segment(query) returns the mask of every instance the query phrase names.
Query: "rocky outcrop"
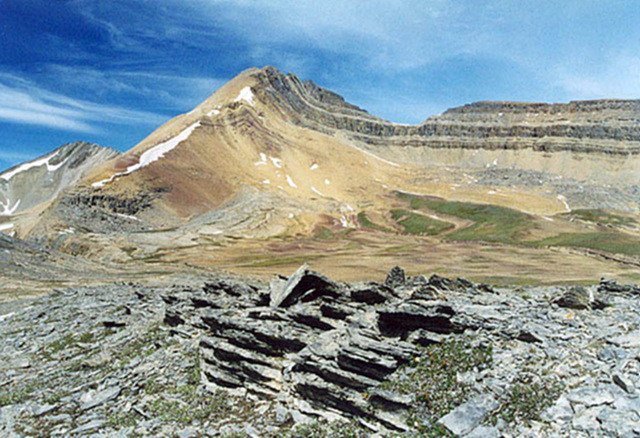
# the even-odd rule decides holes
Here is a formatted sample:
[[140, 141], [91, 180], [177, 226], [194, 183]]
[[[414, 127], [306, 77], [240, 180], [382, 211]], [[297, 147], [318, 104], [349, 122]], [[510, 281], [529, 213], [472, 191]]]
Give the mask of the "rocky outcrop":
[[640, 100], [608, 100], [578, 101], [562, 104], [499, 102], [479, 102], [448, 110], [444, 114], [431, 117], [423, 123], [416, 125], [398, 125], [371, 115], [365, 111], [344, 101], [342, 97], [309, 81], [302, 81], [292, 74], [283, 74], [273, 67], [267, 67], [256, 74], [259, 81], [256, 91], [263, 101], [286, 116], [296, 124], [328, 133], [340, 131], [363, 143], [381, 146], [481, 149], [530, 149], [547, 152], [568, 151], [624, 155], [640, 153]]
[[[407, 277], [392, 287], [377, 283], [344, 284], [332, 281], [304, 266], [289, 278], [276, 278], [291, 285], [287, 290], [329, 284], [332, 294], [298, 295], [287, 305], [270, 300], [282, 290], [251, 280], [214, 276], [181, 280], [178, 284], [148, 286], [129, 284], [69, 289], [23, 305], [0, 306], [0, 436], [34, 436], [47, 429], [52, 435], [243, 436], [274, 438], [291, 432], [295, 436], [389, 436], [439, 433], [470, 437], [517, 436], [521, 437], [628, 436], [639, 433], [637, 395], [640, 388], [637, 321], [639, 317], [637, 287], [604, 281], [597, 292], [613, 304], [606, 309], [563, 307], [562, 295], [595, 296], [597, 287], [567, 289], [551, 287], [528, 288], [526, 296], [505, 288], [484, 293], [475, 283], [441, 277]], [[414, 299], [412, 288], [425, 283], [439, 292], [432, 299]], [[400, 279], [400, 269], [394, 269], [391, 278]]]

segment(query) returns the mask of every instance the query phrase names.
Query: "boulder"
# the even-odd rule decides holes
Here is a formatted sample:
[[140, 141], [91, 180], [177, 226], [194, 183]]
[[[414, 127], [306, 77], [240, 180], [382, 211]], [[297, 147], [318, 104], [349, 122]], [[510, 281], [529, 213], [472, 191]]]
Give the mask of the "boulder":
[[391, 270], [387, 276], [385, 281], [385, 285], [390, 288], [395, 288], [404, 286], [406, 281], [405, 275], [405, 271], [399, 266], [395, 266]]
[[300, 301], [306, 302], [311, 301], [321, 296], [331, 296], [338, 297], [340, 288], [336, 283], [324, 276], [308, 269], [308, 265], [304, 264], [288, 279], [286, 283], [271, 284], [270, 303], [271, 307], [288, 307]]
[[580, 286], [570, 288], [554, 301], [554, 303], [561, 307], [580, 310], [581, 309], [603, 309], [607, 304], [603, 301], [595, 297], [592, 292]]
[[356, 285], [356, 288], [351, 291], [350, 296], [353, 301], [369, 304], [380, 304], [392, 299], [395, 298], [393, 291], [389, 286], [380, 284], [373, 282], [368, 283], [364, 283]]
[[455, 333], [460, 333], [464, 331], [465, 327], [457, 323], [453, 318], [456, 314], [452, 307], [439, 303], [435, 303], [412, 301], [397, 306], [389, 307], [378, 311], [378, 325], [381, 333], [386, 336], [399, 336], [403, 337], [410, 332], [419, 329], [424, 329], [432, 332], [444, 334]]

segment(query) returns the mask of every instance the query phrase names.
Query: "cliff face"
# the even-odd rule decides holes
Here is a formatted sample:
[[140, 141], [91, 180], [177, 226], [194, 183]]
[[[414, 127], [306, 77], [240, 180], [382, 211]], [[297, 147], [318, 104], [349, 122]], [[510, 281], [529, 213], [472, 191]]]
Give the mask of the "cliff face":
[[308, 81], [303, 82], [291, 74], [284, 75], [274, 68], [266, 68], [257, 73], [259, 84], [256, 91], [262, 100], [286, 115], [291, 121], [299, 125], [327, 133], [342, 131], [354, 140], [373, 145], [476, 149], [529, 149], [541, 151], [566, 151], [628, 155], [640, 153], [640, 100], [609, 100], [579, 101], [561, 104], [498, 102], [479, 102], [448, 110], [444, 114], [428, 118], [424, 123], [416, 125], [401, 125], [388, 122], [344, 101], [341, 97]]

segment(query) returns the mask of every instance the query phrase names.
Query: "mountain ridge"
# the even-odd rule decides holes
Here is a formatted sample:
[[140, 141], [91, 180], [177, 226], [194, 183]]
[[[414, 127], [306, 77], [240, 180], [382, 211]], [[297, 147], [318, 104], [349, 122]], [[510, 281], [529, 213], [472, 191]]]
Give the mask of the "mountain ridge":
[[[278, 262], [289, 268], [303, 256], [322, 260], [324, 271], [351, 279], [374, 274], [394, 253], [383, 250], [388, 246], [411, 249], [399, 254], [411, 270], [426, 259], [451, 266], [456, 275], [473, 275], [486, 271], [470, 259], [488, 259], [503, 275], [556, 275], [540, 263], [541, 257], [566, 266], [579, 279], [610, 266], [621, 275], [637, 265], [636, 239], [640, 233], [633, 215], [640, 210], [640, 161], [636, 153], [636, 103], [607, 100], [583, 103], [555, 104], [480, 102], [453, 109], [417, 125], [397, 125], [369, 113], [331, 91], [271, 67], [244, 71], [193, 109], [166, 122], [133, 148], [88, 168], [78, 180], [40, 210], [9, 217], [15, 234], [75, 255], [126, 263], [183, 263], [207, 268], [223, 266], [242, 271]], [[485, 245], [504, 245], [507, 250], [496, 258]], [[447, 254], [446, 262], [437, 260], [438, 250]], [[515, 259], [507, 259], [511, 250], [519, 253]], [[348, 266], [357, 266], [359, 274], [349, 271]], [[591, 213], [592, 209], [608, 209], [603, 213]], [[432, 257], [424, 253], [436, 249]]]

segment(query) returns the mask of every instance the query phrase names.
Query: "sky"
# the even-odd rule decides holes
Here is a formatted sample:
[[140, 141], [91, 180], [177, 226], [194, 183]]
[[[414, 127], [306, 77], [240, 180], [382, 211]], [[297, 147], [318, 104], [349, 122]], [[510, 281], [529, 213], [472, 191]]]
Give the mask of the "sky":
[[269, 0], [0, 0], [0, 170], [42, 155], [63, 144], [83, 140], [124, 151], [133, 147], [162, 123], [193, 108], [244, 69], [271, 65], [326, 87], [372, 113], [397, 123], [419, 123], [445, 109], [480, 100], [559, 102], [599, 98], [640, 98], [640, 1], [627, 0]]

